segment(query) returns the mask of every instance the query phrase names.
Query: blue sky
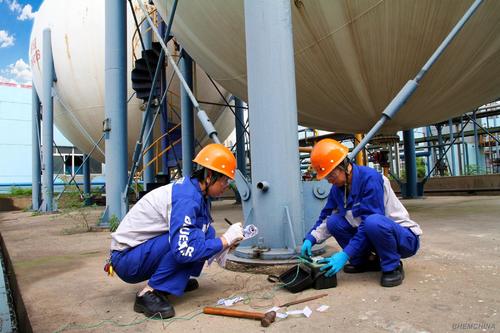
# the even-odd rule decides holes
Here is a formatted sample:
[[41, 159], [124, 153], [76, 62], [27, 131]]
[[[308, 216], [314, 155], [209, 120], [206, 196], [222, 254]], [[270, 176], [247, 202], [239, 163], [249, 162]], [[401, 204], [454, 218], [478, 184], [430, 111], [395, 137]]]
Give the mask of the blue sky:
[[29, 60], [28, 56], [29, 46], [29, 40], [34, 18], [43, 0], [0, 0], [0, 82], [7, 82], [23, 84], [27, 84], [31, 83], [31, 72], [29, 68]]

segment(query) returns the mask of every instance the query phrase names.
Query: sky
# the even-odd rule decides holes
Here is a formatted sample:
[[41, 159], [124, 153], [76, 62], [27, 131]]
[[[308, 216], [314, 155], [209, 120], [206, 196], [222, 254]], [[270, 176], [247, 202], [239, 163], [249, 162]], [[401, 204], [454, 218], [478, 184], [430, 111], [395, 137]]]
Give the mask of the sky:
[[29, 49], [29, 40], [34, 18], [43, 0], [0, 0], [0, 82], [16, 83], [21, 84], [31, 84], [31, 72], [29, 66], [29, 59], [28, 55]]

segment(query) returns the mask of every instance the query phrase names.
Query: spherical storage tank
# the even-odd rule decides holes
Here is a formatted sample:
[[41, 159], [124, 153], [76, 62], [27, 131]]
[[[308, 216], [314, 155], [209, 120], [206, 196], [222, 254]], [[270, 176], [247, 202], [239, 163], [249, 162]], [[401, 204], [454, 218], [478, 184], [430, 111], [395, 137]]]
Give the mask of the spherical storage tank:
[[[361, 1], [343, 0], [291, 0], [295, 61], [295, 66], [299, 124], [309, 127], [335, 131], [366, 132], [380, 117], [382, 111], [407, 81], [414, 78], [421, 68], [473, 2], [472, 0], [365, 0]], [[416, 127], [445, 120], [471, 110], [498, 97], [500, 92], [500, 0], [486, 0], [421, 82], [421, 85], [395, 118], [384, 127], [385, 132]], [[247, 95], [246, 76], [245, 24], [243, 0], [191, 0], [179, 1], [173, 25], [173, 34], [194, 59], [219, 83], [234, 94], [245, 100]], [[153, 0], [161, 16], [166, 19], [173, 0]]]
[[[59, 130], [76, 146], [83, 151], [89, 153], [97, 141], [102, 137], [104, 114], [105, 87], [104, 56], [105, 56], [104, 13], [105, 2], [100, 0], [75, 0], [69, 1], [45, 0], [37, 13], [30, 40], [30, 57], [34, 86], [41, 97], [42, 91], [43, 35], [44, 28], [50, 28], [55, 71], [57, 78], [54, 88], [56, 95], [54, 99], [54, 121]], [[136, 27], [128, 5], [127, 6], [127, 96], [132, 96], [133, 92], [130, 78], [135, 58], [141, 57], [141, 50], [137, 35], [133, 38]], [[142, 100], [132, 97], [128, 103], [128, 145], [129, 161], [132, 156], [140, 129], [143, 114], [141, 110]], [[223, 101], [202, 70], [195, 67], [194, 93], [201, 100], [219, 103]], [[226, 138], [234, 127], [234, 118], [231, 113], [219, 107], [207, 106], [205, 109], [216, 125], [221, 138]], [[179, 83], [175, 76], [169, 89], [175, 93], [169, 96], [169, 100], [176, 110], [180, 110]], [[104, 140], [101, 141], [100, 148], [94, 151], [92, 157], [104, 163]], [[199, 125], [196, 125], [196, 137], [202, 144], [206, 141], [205, 134]], [[168, 113], [173, 115], [170, 121], [177, 123], [181, 122], [174, 113]], [[171, 78], [172, 66], [167, 66], [167, 78]], [[137, 15], [141, 18], [140, 9], [136, 9]], [[222, 94], [227, 94], [223, 87]]]

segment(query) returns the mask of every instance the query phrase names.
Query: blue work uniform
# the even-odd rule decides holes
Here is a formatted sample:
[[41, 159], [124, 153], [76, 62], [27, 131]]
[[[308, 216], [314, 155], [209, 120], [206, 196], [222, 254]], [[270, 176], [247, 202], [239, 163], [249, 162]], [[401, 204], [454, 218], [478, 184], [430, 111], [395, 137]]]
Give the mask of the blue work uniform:
[[350, 192], [346, 191], [345, 185], [341, 187], [332, 186], [326, 204], [321, 212], [318, 220], [305, 237], [314, 245], [323, 241], [331, 235], [335, 238], [349, 258], [350, 263], [354, 265], [360, 265], [365, 262], [370, 252], [376, 252], [380, 258], [382, 270], [387, 272], [396, 269], [399, 265], [400, 259], [412, 256], [416, 253], [419, 247], [419, 236], [422, 232], [418, 224], [409, 219], [408, 213], [393, 192], [388, 180], [372, 168], [352, 164], [352, 175]]
[[[202, 193], [197, 179], [183, 178], [172, 184], [166, 185], [171, 187], [171, 202], [168, 206], [169, 213], [166, 217], [165, 232], [159, 234], [151, 233], [152, 237], [135, 246], [124, 249], [120, 251], [116, 250], [112, 251], [111, 262], [117, 275], [127, 283], [136, 283], [148, 280], [148, 285], [154, 289], [179, 296], [183, 294], [188, 281], [191, 276], [199, 276], [206, 260], [219, 252], [223, 249], [222, 241], [216, 237], [216, 232], [211, 225], [210, 202]], [[148, 236], [147, 220], [143, 226], [134, 231], [134, 238], [138, 233], [143, 238]], [[128, 214], [135, 214], [144, 219], [144, 208], [140, 215], [132, 210]], [[124, 226], [123, 230], [130, 230], [130, 226]], [[124, 219], [125, 224], [134, 218]], [[158, 202], [158, 198], [149, 202]], [[150, 210], [154, 212], [154, 206]]]

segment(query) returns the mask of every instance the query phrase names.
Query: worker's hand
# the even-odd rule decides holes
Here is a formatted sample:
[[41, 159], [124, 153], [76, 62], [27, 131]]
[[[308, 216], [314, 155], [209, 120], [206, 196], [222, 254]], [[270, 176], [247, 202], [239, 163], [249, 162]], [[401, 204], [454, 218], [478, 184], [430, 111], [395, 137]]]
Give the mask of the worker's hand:
[[227, 230], [222, 236], [226, 241], [228, 245], [229, 246], [230, 246], [239, 241], [243, 239], [243, 231], [242, 224], [243, 223], [239, 222], [231, 225]]
[[329, 258], [325, 258], [318, 261], [318, 264], [326, 264], [320, 268], [320, 271], [323, 271], [328, 270], [325, 275], [326, 277], [330, 277], [340, 271], [347, 262], [349, 258], [347, 254], [345, 252], [341, 251], [336, 253]]
[[304, 257], [311, 257], [312, 255], [312, 243], [310, 240], [306, 239], [303, 244], [301, 250], [301, 256]]

